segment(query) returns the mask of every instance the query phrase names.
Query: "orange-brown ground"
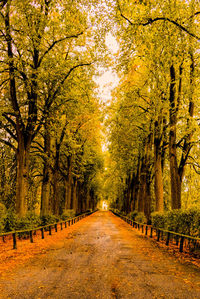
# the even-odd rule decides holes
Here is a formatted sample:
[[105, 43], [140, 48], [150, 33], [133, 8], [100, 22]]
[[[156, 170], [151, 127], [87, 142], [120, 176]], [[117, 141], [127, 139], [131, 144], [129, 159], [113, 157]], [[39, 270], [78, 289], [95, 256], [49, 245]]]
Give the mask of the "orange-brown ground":
[[74, 225], [50, 236], [46, 236], [42, 241], [39, 236], [34, 239], [35, 243], [31, 244], [27, 240], [20, 243], [17, 251], [8, 248], [9, 244], [4, 247], [8, 251], [0, 252], [1, 266], [1, 298], [25, 298], [29, 299], [36, 298], [70, 298], [100, 298], [104, 299], [115, 298], [175, 298], [179, 299], [186, 298], [200, 298], [200, 272], [199, 268], [184, 260], [179, 260], [164, 248], [159, 248], [154, 241], [149, 239], [109, 212], [97, 212]]

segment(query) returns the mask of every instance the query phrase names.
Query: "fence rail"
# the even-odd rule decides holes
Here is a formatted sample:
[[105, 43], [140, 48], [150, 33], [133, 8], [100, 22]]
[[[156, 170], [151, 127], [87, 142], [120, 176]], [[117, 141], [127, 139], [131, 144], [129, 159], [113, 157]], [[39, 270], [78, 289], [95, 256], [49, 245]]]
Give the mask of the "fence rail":
[[145, 224], [134, 221], [127, 217], [112, 211], [113, 214], [119, 217], [129, 224], [133, 227], [138, 229], [139, 230], [141, 229], [142, 233], [145, 233], [146, 237], [149, 233], [150, 238], [156, 237], [157, 242], [158, 241], [164, 241], [167, 246], [171, 243], [170, 242], [174, 244], [179, 248], [179, 252], [183, 252], [183, 248], [188, 248], [190, 252], [194, 252], [196, 250], [200, 250], [200, 238], [182, 234], [171, 231], [166, 230], [154, 227], [150, 225]]
[[58, 230], [58, 226], [60, 226], [60, 230], [63, 230], [63, 226], [66, 228], [76, 223], [82, 219], [97, 211], [94, 211], [90, 212], [84, 213], [78, 216], [65, 220], [51, 224], [47, 224], [47, 225], [29, 229], [23, 230], [12, 231], [3, 233], [0, 234], [0, 237], [2, 237], [4, 243], [7, 236], [12, 236], [13, 244], [13, 249], [17, 249], [17, 236], [19, 239], [22, 234], [27, 234], [27, 237], [28, 235], [31, 243], [33, 243], [34, 242], [33, 237], [34, 233], [35, 235], [37, 231], [40, 231], [41, 233], [41, 238], [44, 239], [45, 237], [44, 231], [48, 231], [50, 236], [51, 234], [52, 236], [52, 228], [54, 228], [56, 233]]

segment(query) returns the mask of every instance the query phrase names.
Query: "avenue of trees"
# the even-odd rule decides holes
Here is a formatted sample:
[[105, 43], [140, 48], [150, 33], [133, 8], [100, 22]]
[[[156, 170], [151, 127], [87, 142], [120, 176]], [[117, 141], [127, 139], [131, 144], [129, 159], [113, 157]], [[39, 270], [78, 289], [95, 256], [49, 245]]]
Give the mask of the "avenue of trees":
[[[15, 210], [18, 217], [23, 217], [30, 211], [45, 216], [52, 214], [58, 216], [68, 209], [73, 209], [75, 213], [80, 213], [89, 209], [94, 209], [98, 200], [99, 186], [97, 178], [103, 166], [103, 160], [101, 150], [100, 114], [99, 104], [96, 98], [95, 91], [96, 86], [93, 80], [95, 60], [100, 59], [101, 48], [99, 49], [98, 37], [94, 35], [93, 15], [89, 15], [90, 8], [94, 5], [95, 1], [14, 0], [1, 1], [0, 24], [0, 94], [0, 197], [1, 209]], [[98, 31], [98, 24], [95, 22], [95, 30]]]
[[[25, 217], [29, 212], [44, 217], [51, 215], [58, 217], [70, 210], [77, 214], [96, 207], [99, 201], [108, 199], [112, 208], [122, 211], [127, 214], [133, 211], [145, 215], [148, 221], [152, 212], [187, 209], [193, 206], [199, 207], [200, 177], [200, 106], [199, 102], [200, 54], [200, 21], [199, 0], [140, 0], [22, 0], [0, 0], [0, 216], [14, 211], [18, 218]], [[94, 77], [107, 67], [113, 68], [119, 79], [119, 83], [113, 92], [111, 101], [101, 105]], [[107, 33], [112, 33], [119, 45], [118, 54], [110, 55], [105, 42]], [[108, 152], [102, 152], [102, 139], [106, 135]]]
[[108, 109], [107, 127], [110, 153], [107, 187], [108, 191], [110, 185], [115, 186], [110, 194], [112, 206], [127, 213], [134, 211], [144, 213], [148, 220], [152, 211], [162, 212], [165, 210], [187, 208], [199, 204], [200, 178], [200, 132], [199, 128], [200, 122], [199, 90], [200, 66], [200, 30], [199, 23], [200, 19], [199, 2], [195, 0], [187, 1], [122, 1], [118, 0], [116, 5], [117, 15], [116, 19], [117, 23], [116, 36], [121, 47], [117, 60], [117, 69], [120, 79], [120, 84], [113, 93], [113, 100]]

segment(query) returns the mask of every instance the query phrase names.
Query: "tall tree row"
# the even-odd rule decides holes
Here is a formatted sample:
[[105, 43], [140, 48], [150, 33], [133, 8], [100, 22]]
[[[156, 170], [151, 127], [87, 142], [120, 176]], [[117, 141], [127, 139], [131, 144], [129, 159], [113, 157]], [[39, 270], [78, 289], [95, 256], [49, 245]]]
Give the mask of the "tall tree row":
[[[8, 207], [12, 204], [19, 216], [24, 216], [29, 209], [41, 204], [41, 215], [52, 214], [59, 215], [63, 209], [74, 209], [77, 213], [94, 207], [97, 199], [92, 184], [95, 175], [102, 167], [99, 149], [100, 145], [98, 140], [100, 117], [98, 104], [94, 96], [95, 87], [92, 78], [94, 73], [93, 64], [96, 58], [94, 49], [98, 46], [93, 39], [92, 22], [88, 12], [92, 2], [78, 1], [24, 0], [26, 1], [8, 0], [1, 3], [0, 26], [0, 77], [1, 98], [0, 135], [2, 162], [1, 191], [2, 195], [1, 200]], [[84, 187], [88, 195], [83, 195], [83, 204], [77, 196]], [[5, 190], [10, 180], [9, 192]], [[92, 151], [87, 151], [90, 145]], [[8, 198], [12, 196], [12, 203]]]
[[124, 191], [121, 195], [121, 200], [124, 204], [124, 211], [129, 212], [134, 209], [145, 213], [148, 219], [152, 210], [161, 211], [167, 208], [180, 209], [185, 198], [185, 194], [190, 187], [187, 178], [187, 171], [193, 169], [194, 173], [199, 173], [199, 102], [199, 38], [200, 34], [198, 24], [199, 20], [198, 1], [148, 1], [142, 2], [132, 1], [117, 1], [116, 6], [118, 25], [118, 39], [121, 46], [118, 68], [122, 83], [119, 86], [110, 109], [110, 148], [111, 156], [116, 163], [115, 167], [120, 169], [120, 175], [124, 184]]

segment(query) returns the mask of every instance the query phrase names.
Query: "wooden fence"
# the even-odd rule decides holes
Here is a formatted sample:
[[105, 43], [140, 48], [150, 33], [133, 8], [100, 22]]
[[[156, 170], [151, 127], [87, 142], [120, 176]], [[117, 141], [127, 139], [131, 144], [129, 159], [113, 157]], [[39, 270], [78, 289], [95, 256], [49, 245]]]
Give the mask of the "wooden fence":
[[62, 221], [51, 224], [34, 228], [24, 230], [10, 231], [12, 232], [2, 233], [1, 232], [0, 237], [2, 237], [3, 242], [6, 242], [6, 238], [11, 236], [13, 241], [13, 249], [17, 249], [17, 240], [21, 238], [23, 234], [24, 236], [25, 234], [28, 238], [29, 237], [31, 243], [35, 242], [34, 241], [33, 236], [37, 233], [35, 232], [40, 231], [41, 233], [41, 238], [44, 239], [45, 237], [45, 233], [43, 232], [48, 232], [49, 235], [52, 235], [52, 229], [54, 229], [56, 233], [57, 232], [60, 226], [60, 230], [63, 230], [63, 228], [66, 228], [76, 223], [87, 216], [88, 216], [95, 212], [95, 211], [91, 212], [84, 213], [78, 216]]
[[184, 248], [189, 250], [191, 252], [198, 251], [198, 255], [200, 255], [200, 238], [194, 237], [188, 235], [180, 234], [175, 232], [162, 229], [154, 227], [150, 225], [145, 224], [134, 221], [127, 217], [112, 211], [113, 214], [119, 217], [129, 224], [133, 227], [139, 229], [137, 230], [141, 230], [147, 237], [149, 234], [150, 238], [154, 238], [153, 237], [158, 241], [164, 241], [167, 246], [171, 243], [172, 243], [178, 247], [180, 252], [183, 252]]

